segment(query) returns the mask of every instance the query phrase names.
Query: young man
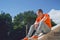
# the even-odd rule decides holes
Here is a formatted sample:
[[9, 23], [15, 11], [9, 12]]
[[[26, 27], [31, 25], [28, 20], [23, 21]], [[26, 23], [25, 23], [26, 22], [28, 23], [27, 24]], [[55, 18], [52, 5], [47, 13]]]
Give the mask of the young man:
[[37, 17], [35, 23], [32, 25], [31, 26], [27, 36], [23, 39], [26, 40], [28, 40], [29, 36], [30, 38], [34, 30], [36, 30], [35, 34], [31, 37], [33, 38], [38, 38], [38, 36], [40, 33], [44, 33], [42, 34], [50, 32], [51, 28], [51, 22], [50, 18], [48, 14], [43, 14], [43, 12], [40, 8], [37, 12]]

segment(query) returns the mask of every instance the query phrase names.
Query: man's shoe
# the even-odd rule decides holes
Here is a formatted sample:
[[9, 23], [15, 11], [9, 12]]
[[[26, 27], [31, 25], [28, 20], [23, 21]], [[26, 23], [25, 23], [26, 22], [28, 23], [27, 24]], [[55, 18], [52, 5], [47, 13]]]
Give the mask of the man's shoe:
[[28, 40], [28, 37], [26, 37], [22, 40]]
[[34, 39], [38, 39], [38, 36], [34, 35], [30, 38]]

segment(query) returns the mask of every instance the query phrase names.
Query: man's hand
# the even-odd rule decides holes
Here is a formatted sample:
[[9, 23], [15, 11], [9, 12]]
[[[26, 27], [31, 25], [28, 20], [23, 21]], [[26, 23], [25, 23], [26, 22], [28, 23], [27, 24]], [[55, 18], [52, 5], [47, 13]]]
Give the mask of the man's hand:
[[34, 24], [34, 27], [37, 28], [38, 26], [38, 24]]

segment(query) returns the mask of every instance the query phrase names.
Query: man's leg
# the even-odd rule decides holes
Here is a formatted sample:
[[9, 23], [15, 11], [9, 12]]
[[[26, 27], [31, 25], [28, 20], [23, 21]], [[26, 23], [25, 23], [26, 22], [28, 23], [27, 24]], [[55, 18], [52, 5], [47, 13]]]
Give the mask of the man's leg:
[[29, 30], [28, 35], [25, 37], [30, 37], [35, 29], [34, 25], [31, 25], [30, 29]]
[[46, 33], [50, 32], [51, 29], [46, 25], [48, 24], [45, 24], [42, 20], [39, 24], [38, 29], [37, 27], [36, 31], [34, 35], [38, 36], [40, 33]]

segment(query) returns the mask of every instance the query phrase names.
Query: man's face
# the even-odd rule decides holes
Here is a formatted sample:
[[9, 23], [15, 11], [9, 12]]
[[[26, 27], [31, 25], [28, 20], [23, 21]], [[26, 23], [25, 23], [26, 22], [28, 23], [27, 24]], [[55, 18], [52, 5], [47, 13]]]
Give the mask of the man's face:
[[42, 16], [44, 14], [41, 12], [37, 11], [37, 16]]

